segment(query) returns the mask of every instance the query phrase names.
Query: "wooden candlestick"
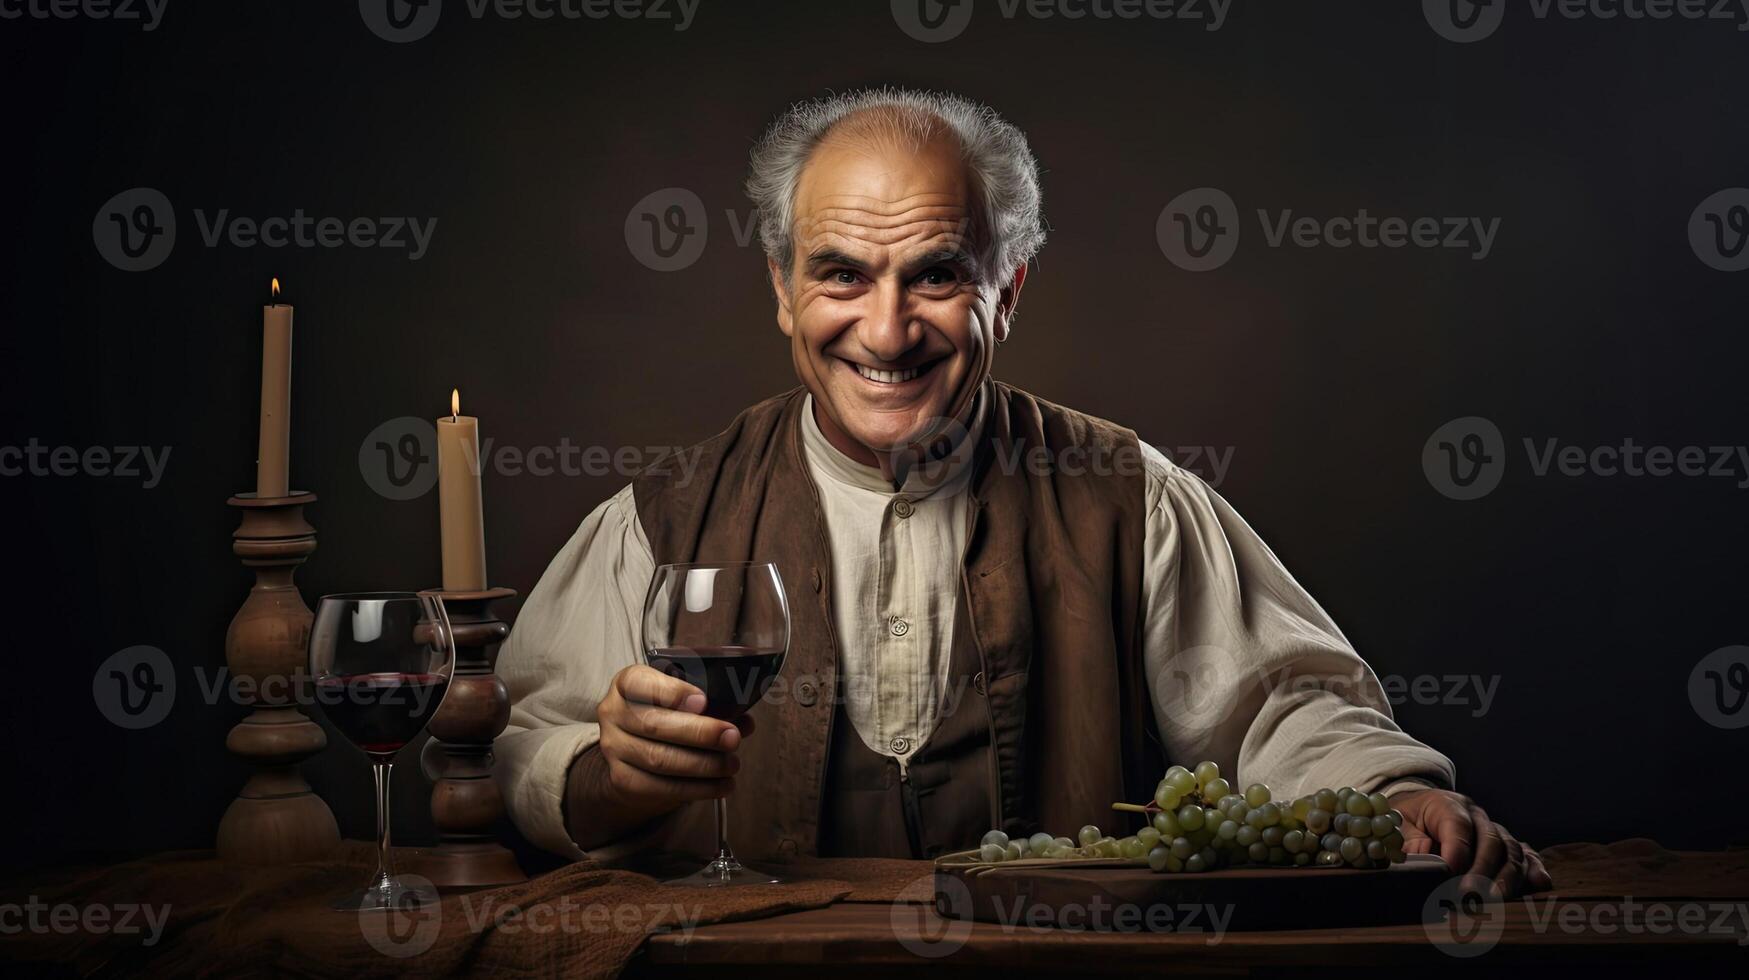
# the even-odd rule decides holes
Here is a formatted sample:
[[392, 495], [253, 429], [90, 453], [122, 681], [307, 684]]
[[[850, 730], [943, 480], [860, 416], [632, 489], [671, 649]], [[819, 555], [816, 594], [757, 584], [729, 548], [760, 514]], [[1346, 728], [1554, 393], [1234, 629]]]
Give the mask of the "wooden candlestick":
[[494, 672], [498, 646], [509, 633], [509, 626], [491, 613], [491, 604], [517, 595], [512, 589], [496, 588], [475, 591], [427, 591], [443, 600], [455, 638], [455, 664], [445, 698], [427, 728], [432, 737], [422, 754], [422, 765], [434, 780], [430, 811], [440, 836], [440, 845], [416, 858], [416, 871], [440, 887], [473, 887], [525, 881], [526, 877], [510, 851], [495, 840], [495, 826], [505, 811], [503, 796], [493, 774], [492, 744], [508, 723], [510, 707], [507, 689]]
[[220, 858], [256, 864], [279, 864], [330, 857], [340, 840], [333, 812], [300, 775], [297, 764], [327, 746], [325, 732], [301, 712], [296, 702], [298, 682], [307, 676], [307, 644], [313, 617], [292, 580], [296, 569], [316, 548], [315, 530], [304, 519], [303, 508], [317, 498], [307, 491], [293, 491], [286, 497], [261, 498], [252, 493], [237, 494], [226, 503], [241, 510], [241, 524], [233, 536], [233, 551], [257, 578], [226, 633], [226, 662], [238, 691], [247, 698], [252, 712], [229, 732], [226, 748], [257, 767], [220, 821], [216, 846]]

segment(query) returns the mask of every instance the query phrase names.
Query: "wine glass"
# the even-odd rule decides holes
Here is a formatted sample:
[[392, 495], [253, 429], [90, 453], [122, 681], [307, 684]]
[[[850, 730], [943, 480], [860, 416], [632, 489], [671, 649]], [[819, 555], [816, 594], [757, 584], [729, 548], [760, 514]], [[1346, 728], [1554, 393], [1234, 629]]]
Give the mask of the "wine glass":
[[320, 598], [309, 637], [309, 665], [316, 699], [336, 729], [370, 758], [375, 779], [378, 853], [377, 869], [370, 885], [336, 902], [332, 908], [350, 911], [409, 909], [435, 903], [439, 899], [430, 887], [413, 887], [394, 876], [390, 850], [390, 780], [394, 755], [423, 731], [442, 703], [454, 664], [454, 638], [442, 599], [428, 593], [384, 592], [331, 595]]
[[[746, 713], [763, 695], [780, 670], [789, 642], [790, 625], [786, 594], [777, 566], [768, 562], [666, 564], [656, 569], [646, 598], [642, 632], [647, 662], [658, 670], [696, 686], [706, 697], [705, 715], [733, 722]], [[726, 800], [715, 799], [717, 857], [698, 872], [672, 883], [711, 886], [778, 883], [776, 876], [740, 865], [728, 844]]]

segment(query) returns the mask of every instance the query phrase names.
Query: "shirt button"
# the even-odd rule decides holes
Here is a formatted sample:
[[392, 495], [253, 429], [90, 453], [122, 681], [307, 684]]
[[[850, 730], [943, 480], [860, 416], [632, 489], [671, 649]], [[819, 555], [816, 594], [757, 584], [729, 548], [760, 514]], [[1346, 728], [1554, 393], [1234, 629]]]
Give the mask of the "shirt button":
[[903, 755], [910, 749], [910, 740], [902, 736], [892, 738], [889, 744], [890, 750], [897, 755]]
[[979, 671], [974, 676], [972, 683], [973, 687], [977, 694], [982, 695], [987, 695], [985, 676], [983, 672]]
[[803, 681], [796, 686], [796, 698], [798, 703], [805, 707], [811, 707], [816, 703], [818, 691], [815, 684], [810, 681]]
[[901, 519], [910, 517], [914, 512], [914, 507], [910, 499], [905, 497], [898, 497], [893, 504], [894, 513]]
[[897, 637], [905, 636], [909, 631], [910, 627], [907, 621], [898, 617], [893, 617], [890, 624], [890, 630], [892, 634]]
[[811, 583], [813, 591], [820, 592], [822, 588], [822, 577], [818, 568], [813, 568], [811, 574]]

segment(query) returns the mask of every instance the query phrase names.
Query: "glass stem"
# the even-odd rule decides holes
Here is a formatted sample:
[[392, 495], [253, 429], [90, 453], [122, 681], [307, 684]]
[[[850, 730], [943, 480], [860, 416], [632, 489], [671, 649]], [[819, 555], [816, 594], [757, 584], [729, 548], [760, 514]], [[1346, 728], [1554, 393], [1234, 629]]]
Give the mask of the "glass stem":
[[728, 841], [728, 822], [726, 800], [722, 798], [716, 798], [715, 806], [718, 854], [717, 859], [718, 864], [732, 864], [735, 860]]
[[392, 877], [390, 842], [390, 794], [392, 763], [372, 761], [376, 787], [378, 858], [374, 887], [386, 893], [390, 890]]

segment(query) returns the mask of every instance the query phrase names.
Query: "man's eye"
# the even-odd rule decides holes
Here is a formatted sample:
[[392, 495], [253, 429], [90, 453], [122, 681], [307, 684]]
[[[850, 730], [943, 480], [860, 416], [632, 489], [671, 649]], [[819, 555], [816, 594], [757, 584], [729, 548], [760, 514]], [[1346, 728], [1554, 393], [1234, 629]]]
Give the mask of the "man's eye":
[[843, 285], [854, 285], [857, 280], [856, 273], [850, 270], [845, 270], [841, 269], [830, 273], [828, 278], [832, 283]]
[[927, 270], [918, 277], [917, 282], [922, 285], [933, 286], [947, 285], [957, 281], [957, 276], [949, 269], [938, 267]]

